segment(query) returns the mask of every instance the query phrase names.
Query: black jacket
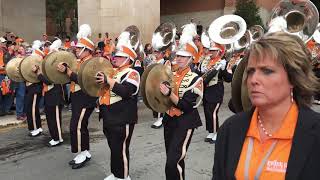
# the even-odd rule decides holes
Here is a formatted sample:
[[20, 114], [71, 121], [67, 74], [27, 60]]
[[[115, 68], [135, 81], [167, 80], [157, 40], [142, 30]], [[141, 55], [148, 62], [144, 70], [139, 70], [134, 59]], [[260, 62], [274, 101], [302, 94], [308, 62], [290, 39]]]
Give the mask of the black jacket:
[[[70, 94], [70, 95], [72, 106], [74, 106], [78, 108], [93, 108], [97, 106], [97, 97], [93, 97], [85, 93], [81, 90], [78, 91]], [[70, 80], [78, 84], [78, 76], [77, 74], [73, 72], [70, 77]]]
[[[137, 88], [136, 86], [132, 84], [125, 81], [122, 83], [115, 83], [115, 84], [112, 90], [117, 95], [122, 97], [122, 100], [113, 104], [109, 105], [100, 105], [100, 115], [103, 119], [103, 121], [104, 127], [111, 126], [115, 126], [129, 124], [133, 124], [137, 123], [138, 117], [137, 99], [137, 95], [131, 95], [136, 92]], [[121, 82], [125, 76], [126, 78], [126, 74], [124, 74], [121, 79]]]
[[225, 69], [226, 70], [219, 70], [218, 79], [218, 83], [209, 87], [207, 87], [207, 85], [216, 74], [217, 73], [209, 73], [207, 77], [204, 80], [204, 87], [205, 85], [204, 91], [204, 95], [203, 99], [204, 103], [218, 103], [223, 101], [224, 91], [224, 86], [223, 81], [228, 82], [228, 83], [232, 81], [232, 74], [230, 73]]
[[[296, 128], [294, 133], [291, 151], [289, 157], [285, 180], [320, 180], [320, 170], [320, 114], [315, 112], [309, 108], [299, 108], [299, 113]], [[235, 173], [242, 149], [243, 144], [249, 127], [253, 111], [250, 112], [237, 114], [229, 118], [221, 127], [218, 132], [217, 141], [215, 148], [213, 175], [212, 180], [235, 180]]]
[[[175, 116], [171, 117], [166, 112], [163, 118], [163, 124], [166, 125], [174, 124], [178, 127], [182, 129], [191, 129], [196, 128], [200, 126], [202, 126], [202, 124], [198, 110], [198, 109], [193, 107], [198, 97], [198, 95], [194, 93], [192, 93], [190, 89], [189, 91], [185, 92], [185, 93], [181, 99], [179, 99], [178, 103], [175, 107], [179, 109], [184, 112], [183, 114], [179, 116]], [[192, 79], [191, 85], [195, 83], [200, 77], [199, 77]]]

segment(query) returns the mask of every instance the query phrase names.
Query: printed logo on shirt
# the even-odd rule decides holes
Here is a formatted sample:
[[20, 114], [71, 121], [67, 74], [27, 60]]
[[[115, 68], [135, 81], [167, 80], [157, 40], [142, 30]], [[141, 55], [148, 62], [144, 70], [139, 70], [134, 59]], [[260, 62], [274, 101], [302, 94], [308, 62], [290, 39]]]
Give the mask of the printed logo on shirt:
[[266, 170], [272, 172], [285, 173], [287, 168], [287, 162], [283, 162], [275, 160], [270, 161], [270, 159], [267, 163], [267, 165]]

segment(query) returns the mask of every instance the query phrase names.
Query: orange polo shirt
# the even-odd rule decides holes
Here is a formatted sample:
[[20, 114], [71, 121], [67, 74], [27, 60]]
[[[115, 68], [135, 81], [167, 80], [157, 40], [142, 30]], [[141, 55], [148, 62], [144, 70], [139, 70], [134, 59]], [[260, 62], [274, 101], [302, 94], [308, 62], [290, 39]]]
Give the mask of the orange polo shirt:
[[[0, 67], [4, 67], [5, 66], [4, 61], [4, 55], [3, 50], [0, 49]], [[6, 71], [4, 70], [0, 70], [0, 74], [6, 74]]]
[[249, 179], [253, 180], [261, 163], [263, 158], [266, 156], [267, 152], [275, 141], [277, 140], [275, 147], [266, 162], [263, 168], [261, 175], [258, 179], [265, 180], [280, 180], [285, 179], [286, 170], [291, 148], [292, 144], [292, 141], [298, 117], [298, 108], [296, 104], [297, 103], [293, 103], [284, 119], [282, 126], [272, 136], [263, 142], [261, 141], [258, 129], [258, 122], [257, 118], [258, 112], [257, 107], [255, 110], [252, 117], [251, 121], [242, 150], [241, 154], [236, 171], [235, 176], [237, 180], [244, 180], [245, 172], [245, 164], [247, 153], [248, 146], [250, 137], [254, 138], [253, 139], [253, 149], [251, 154], [251, 158], [249, 166]]

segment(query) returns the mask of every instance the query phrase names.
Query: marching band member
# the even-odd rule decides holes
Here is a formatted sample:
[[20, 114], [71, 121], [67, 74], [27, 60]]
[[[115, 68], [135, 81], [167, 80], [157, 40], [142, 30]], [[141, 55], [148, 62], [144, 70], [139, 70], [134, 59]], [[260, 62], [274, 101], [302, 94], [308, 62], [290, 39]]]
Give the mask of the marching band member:
[[[39, 105], [40, 99], [42, 96], [42, 86], [41, 82], [37, 83], [34, 83], [26, 82], [26, 83], [25, 105], [27, 118], [28, 128], [30, 131], [29, 136], [34, 137], [38, 136], [39, 135], [44, 131], [41, 127], [41, 121], [39, 109]], [[42, 58], [46, 55], [45, 54], [41, 49], [41, 41], [37, 40], [33, 42], [32, 48], [33, 50], [32, 55], [39, 56]]]
[[[162, 127], [163, 114], [155, 111], [153, 111], [153, 118], [156, 118], [156, 120], [151, 126], [151, 128], [158, 129]], [[163, 64], [165, 63], [164, 56], [164, 52], [158, 50], [154, 48], [154, 53], [155, 59], [150, 63], [153, 64], [157, 63], [159, 64]]]
[[[62, 137], [61, 124], [61, 114], [62, 108], [64, 103], [63, 88], [61, 84], [53, 84], [43, 75], [41, 70], [38, 66], [34, 66], [32, 70], [34, 72], [38, 75], [38, 79], [43, 83], [43, 87], [42, 94], [44, 97], [44, 105], [49, 132], [51, 136], [52, 140], [49, 141], [48, 146], [52, 147], [60, 145], [63, 141]], [[58, 39], [54, 41], [50, 47], [50, 51], [49, 53], [56, 51], [58, 51], [61, 46], [62, 43], [60, 39]]]
[[[97, 77], [97, 83], [103, 83], [109, 85], [109, 88], [105, 90], [99, 100], [100, 108], [100, 114], [103, 120], [103, 131], [107, 139], [111, 154], [111, 173], [113, 173], [104, 179], [107, 180], [130, 180], [129, 173], [129, 148], [132, 135], [135, 125], [137, 122], [137, 95], [139, 90], [140, 78], [139, 72], [132, 68], [132, 63], [137, 56], [137, 55], [129, 43], [128, 44], [117, 43], [117, 50], [114, 57], [111, 61], [114, 68], [114, 73], [110, 75], [103, 74], [102, 72], [98, 72]], [[120, 35], [118, 42], [124, 42], [120, 39], [124, 36]], [[128, 32], [123, 32], [124, 34]]]
[[226, 70], [226, 60], [221, 59], [224, 53], [224, 46], [211, 42], [208, 53], [205, 58], [201, 63], [200, 67], [200, 71], [204, 76], [204, 96], [203, 103], [205, 115], [206, 123], [206, 129], [209, 133], [205, 139], [206, 142], [214, 143], [216, 139], [217, 131], [219, 127], [218, 115], [219, 109], [222, 103], [224, 94], [224, 88], [223, 81], [231, 82], [232, 78], [232, 72], [230, 69]]
[[[153, 54], [155, 58], [153, 60], [150, 64], [156, 64], [154, 63], [161, 64], [165, 64], [171, 66], [170, 58], [171, 54], [171, 50], [169, 49], [173, 47], [171, 47], [174, 43], [176, 33], [176, 29], [174, 25], [170, 23], [161, 23], [155, 31], [152, 38], [152, 47], [154, 50]], [[161, 113], [153, 111], [153, 118], [154, 118], [158, 119], [152, 124], [151, 128], [158, 129], [162, 127], [163, 113]], [[173, 29], [170, 29], [170, 33], [172, 33], [172, 38], [168, 44], [165, 44], [163, 41], [164, 37], [161, 34], [164, 29], [168, 31], [168, 32], [164, 33], [164, 35], [170, 34], [169, 33], [169, 27]]]
[[[72, 72], [70, 68], [61, 63], [57, 65], [57, 70], [61, 72], [65, 72], [70, 77], [71, 83], [70, 87], [71, 95], [72, 115], [70, 125], [71, 147], [71, 153], [78, 153], [74, 159], [69, 162], [73, 169], [77, 169], [82, 167], [91, 159], [91, 155], [89, 151], [89, 138], [88, 121], [96, 105], [97, 98], [89, 96], [83, 92], [78, 84], [77, 77], [78, 76], [76, 72]], [[78, 69], [82, 63], [92, 58], [92, 54], [94, 50], [94, 44], [88, 37], [91, 33], [91, 29], [89, 25], [85, 24], [80, 26], [79, 31], [77, 35], [78, 39], [78, 43], [76, 45], [76, 56], [79, 58], [78, 63]]]
[[203, 80], [195, 73], [191, 71], [190, 66], [194, 58], [197, 54], [197, 48], [193, 41], [192, 34], [188, 33], [188, 31], [196, 31], [195, 25], [191, 24], [186, 26], [180, 40], [180, 45], [176, 54], [176, 62], [178, 66], [178, 70], [174, 74], [173, 83], [179, 88], [173, 88], [169, 86], [168, 82], [164, 82], [160, 84], [160, 89], [161, 93], [170, 98], [174, 105], [166, 112], [163, 119], [166, 156], [167, 156], [165, 170], [167, 180], [185, 179], [185, 166], [184, 159], [192, 137], [194, 129], [202, 125], [197, 106], [201, 103], [203, 92]]

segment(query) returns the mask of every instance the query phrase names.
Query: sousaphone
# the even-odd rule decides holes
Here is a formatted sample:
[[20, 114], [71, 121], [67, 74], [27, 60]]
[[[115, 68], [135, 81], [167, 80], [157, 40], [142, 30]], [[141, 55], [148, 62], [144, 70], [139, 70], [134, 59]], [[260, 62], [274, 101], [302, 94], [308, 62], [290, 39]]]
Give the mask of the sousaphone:
[[22, 76], [22, 78], [26, 81], [30, 83], [36, 83], [40, 82], [40, 81], [37, 76], [37, 74], [32, 71], [32, 67], [35, 66], [37, 66], [41, 68], [41, 64], [43, 60], [44, 59], [40, 56], [36, 55], [32, 55], [25, 57], [21, 62], [19, 66], [20, 72]]
[[7, 75], [9, 78], [10, 79], [16, 82], [23, 82], [25, 81], [21, 74], [19, 67], [20, 67], [20, 63], [22, 62], [23, 58], [21, 58], [17, 57], [12, 59], [6, 64], [5, 68]]
[[254, 42], [260, 39], [264, 34], [264, 30], [262, 26], [259, 25], [255, 25], [249, 28], [249, 29], [251, 37], [251, 42]]
[[174, 44], [175, 40], [176, 32], [176, 28], [174, 24], [172, 23], [164, 22], [166, 23], [162, 23], [158, 26], [153, 34], [152, 39], [152, 46], [155, 50], [160, 51], [164, 51], [168, 48]]
[[42, 71], [46, 78], [53, 83], [58, 84], [65, 84], [71, 81], [67, 74], [61, 72], [57, 70], [57, 65], [61, 63], [62, 63], [68, 66], [73, 72], [77, 72], [77, 60], [74, 54], [70, 52], [64, 51], [56, 51], [58, 52], [53, 52], [46, 56], [42, 64]]
[[271, 17], [270, 18], [268, 26], [268, 32], [282, 31], [299, 36], [304, 42], [308, 42], [308, 41], [312, 36], [316, 30], [317, 26], [319, 22], [319, 13], [315, 5], [310, 1], [305, 1], [297, 2], [290, 0], [282, 0], [273, 8]]
[[90, 59], [82, 63], [82, 64], [78, 73], [78, 82], [82, 90], [83, 91], [87, 94], [93, 97], [98, 97], [102, 95], [101, 92], [103, 92], [103, 90], [108, 88], [109, 87], [104, 84], [97, 84], [96, 81], [96, 77], [95, 77], [98, 72], [102, 72], [107, 76], [113, 73], [114, 71], [112, 66], [110, 62], [106, 58], [100, 57], [94, 57]]
[[245, 34], [247, 27], [245, 20], [241, 17], [236, 15], [224, 15], [214, 20], [210, 25], [208, 31], [209, 36], [214, 42], [225, 45], [226, 44], [231, 44], [237, 41]]

